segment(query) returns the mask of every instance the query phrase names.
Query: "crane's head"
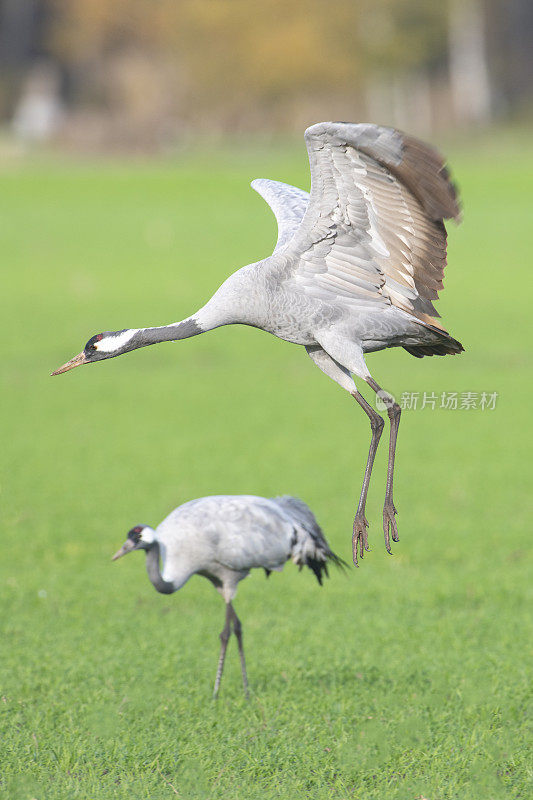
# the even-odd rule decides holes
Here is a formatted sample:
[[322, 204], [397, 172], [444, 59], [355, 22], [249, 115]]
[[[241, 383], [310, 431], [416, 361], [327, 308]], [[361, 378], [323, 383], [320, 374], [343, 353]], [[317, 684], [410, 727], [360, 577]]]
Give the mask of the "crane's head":
[[86, 344], [82, 352], [50, 374], [57, 375], [72, 369], [77, 366], [117, 356], [136, 348], [140, 345], [136, 340], [136, 335], [140, 332], [136, 329], [126, 329], [121, 331], [100, 333], [91, 337]]
[[131, 529], [125, 542], [121, 548], [113, 555], [112, 560], [116, 560], [126, 554], [135, 550], [149, 550], [155, 541], [155, 532], [150, 526], [144, 525], [138, 525]]

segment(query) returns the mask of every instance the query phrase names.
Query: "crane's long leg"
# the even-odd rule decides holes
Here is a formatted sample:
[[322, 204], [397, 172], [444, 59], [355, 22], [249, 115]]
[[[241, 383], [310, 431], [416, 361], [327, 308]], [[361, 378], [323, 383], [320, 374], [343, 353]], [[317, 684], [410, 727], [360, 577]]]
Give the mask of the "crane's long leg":
[[386, 549], [391, 554], [390, 537], [395, 542], [399, 541], [398, 531], [395, 516], [397, 513], [393, 500], [393, 484], [396, 446], [401, 413], [401, 409], [392, 396], [382, 390], [380, 386], [375, 382], [373, 378], [368, 378], [367, 382], [376, 393], [380, 392], [380, 396], [387, 407], [387, 411], [390, 423], [389, 455], [388, 460], [386, 490], [383, 512], [383, 525]]
[[372, 435], [359, 501], [353, 525], [352, 548], [354, 565], [358, 567], [358, 544], [361, 559], [364, 555], [364, 551], [369, 549], [367, 532], [368, 524], [365, 514], [366, 500], [374, 461], [384, 424], [384, 420], [356, 390], [352, 394], [356, 400], [366, 413], [370, 420]]
[[366, 500], [374, 461], [384, 424], [382, 417], [372, 408], [357, 390], [349, 371], [331, 356], [319, 345], [306, 346], [308, 354], [320, 369], [354, 397], [370, 419], [372, 435], [359, 501], [353, 525], [352, 546], [354, 566], [358, 566], [358, 547], [361, 559], [365, 551], [369, 549], [367, 532], [368, 524], [365, 514]]
[[233, 619], [233, 630], [236, 636], [238, 644], [244, 692], [247, 699], [249, 699], [249, 695], [248, 682], [242, 636], [242, 625], [231, 603], [229, 603]]
[[226, 603], [226, 612], [225, 625], [221, 633], [220, 633], [221, 647], [215, 682], [213, 694], [213, 699], [217, 698], [221, 680], [224, 664], [228, 642], [231, 634], [231, 625], [234, 612], [230, 603]]

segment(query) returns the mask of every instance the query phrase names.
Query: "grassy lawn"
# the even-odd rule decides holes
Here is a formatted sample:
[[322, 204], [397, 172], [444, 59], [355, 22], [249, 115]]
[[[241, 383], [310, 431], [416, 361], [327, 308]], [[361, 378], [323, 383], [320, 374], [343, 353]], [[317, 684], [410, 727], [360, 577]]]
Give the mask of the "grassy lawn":
[[110, 558], [135, 523], [157, 524], [176, 504], [212, 493], [298, 494], [312, 506], [336, 552], [349, 561], [351, 525], [369, 441], [368, 421], [353, 401], [315, 368], [303, 350], [250, 328], [226, 328], [192, 340], [151, 348], [51, 379], [48, 373], [76, 353], [94, 332], [173, 322], [195, 311], [231, 271], [272, 251], [275, 220], [247, 182], [262, 176], [308, 185], [304, 148], [218, 159], [215, 153], [163, 164], [27, 163], [1, 170], [0, 252], [2, 257], [2, 518], [0, 706], [0, 797], [15, 800], [222, 798], [253, 800], [321, 798], [468, 800], [528, 797], [528, 660], [531, 656], [527, 575], [531, 517], [530, 342], [524, 331], [531, 316], [533, 148], [522, 147], [515, 157], [464, 146], [449, 154], [464, 196], [465, 224], [451, 231], [446, 287], [439, 305], [445, 325], [467, 348], [462, 357], [415, 360], [399, 349], [368, 357], [375, 379], [400, 398], [403, 392], [498, 392], [495, 410], [406, 409], [400, 430], [396, 492], [401, 540], [391, 557], [385, 553], [380, 522], [387, 446], [378, 455], [368, 505], [372, 549], [358, 570], [333, 574], [324, 587], [290, 565], [267, 581], [258, 570], [241, 585], [235, 606], [243, 621], [252, 699], [242, 698], [236, 643], [231, 641], [219, 702], [211, 701], [224, 605], [206, 580], [195, 577], [175, 596], [159, 596], [148, 582], [142, 553], [112, 564]]

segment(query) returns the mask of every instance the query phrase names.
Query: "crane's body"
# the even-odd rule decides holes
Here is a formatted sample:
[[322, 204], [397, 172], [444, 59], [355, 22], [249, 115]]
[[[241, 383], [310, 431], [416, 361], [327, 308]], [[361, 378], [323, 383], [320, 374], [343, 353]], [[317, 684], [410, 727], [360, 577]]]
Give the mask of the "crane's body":
[[[443, 335], [422, 324], [406, 312], [392, 305], [377, 308], [364, 302], [334, 305], [330, 299], [304, 294], [288, 280], [282, 280], [283, 270], [273, 271], [269, 258], [242, 268], [230, 276], [215, 293], [208, 303], [191, 317], [181, 323], [185, 327], [171, 332], [177, 334], [189, 330], [193, 336], [227, 324], [243, 324], [258, 328], [290, 343], [306, 346], [315, 346], [323, 340], [331, 340], [332, 333], [339, 343], [348, 342], [360, 353], [372, 352], [395, 346], [413, 347], [422, 344], [432, 345], [439, 342]], [[283, 254], [279, 254], [275, 259], [283, 264]], [[139, 329], [124, 332], [136, 336]], [[246, 296], [246, 307], [241, 301]]]
[[241, 324], [257, 327], [289, 342], [303, 346], [318, 367], [354, 397], [370, 419], [372, 437], [352, 535], [354, 564], [368, 547], [365, 508], [370, 477], [384, 421], [357, 390], [352, 375], [365, 381], [382, 398], [390, 420], [389, 456], [383, 518], [386, 549], [390, 552], [390, 538], [398, 540], [393, 493], [394, 462], [401, 407], [374, 381], [365, 362], [364, 354], [390, 347], [402, 347], [416, 357], [460, 353], [464, 348], [440, 324], [433, 302], [442, 286], [446, 254], [446, 232], [443, 219], [459, 219], [460, 211], [454, 187], [441, 157], [429, 146], [396, 130], [369, 124], [320, 123], [309, 128], [305, 134], [311, 170], [311, 193], [274, 181], [260, 179], [251, 184], [271, 206], [278, 223], [278, 240], [272, 256], [234, 272], [196, 314], [172, 325], [97, 334], [88, 341], [83, 352], [52, 374], [60, 373], [82, 364], [113, 357], [154, 343], [188, 338], [224, 325]]
[[329, 561], [338, 565], [344, 564], [331, 550], [311, 510], [297, 498], [286, 496], [269, 499], [255, 496], [224, 496], [206, 497], [190, 501], [178, 507], [154, 529], [144, 524], [131, 528], [124, 546], [113, 556], [114, 560], [136, 549], [145, 549], [148, 576], [158, 592], [170, 594], [180, 589], [192, 575], [198, 574], [209, 579], [226, 602], [226, 625], [221, 634], [221, 652], [215, 685], [215, 696], [219, 688], [228, 640], [233, 627], [238, 640], [245, 692], [247, 687], [241, 624], [232, 606], [239, 582], [255, 568], [262, 568], [268, 573], [282, 570], [285, 563], [290, 559], [301, 568], [308, 566], [321, 584]]

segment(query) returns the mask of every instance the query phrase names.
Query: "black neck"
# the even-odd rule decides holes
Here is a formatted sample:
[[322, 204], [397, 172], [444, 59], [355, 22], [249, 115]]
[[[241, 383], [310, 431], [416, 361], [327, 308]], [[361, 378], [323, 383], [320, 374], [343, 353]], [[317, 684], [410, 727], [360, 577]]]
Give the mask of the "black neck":
[[204, 327], [203, 329], [193, 316], [180, 322], [166, 326], [142, 329], [135, 335], [135, 340], [136, 347], [141, 347], [165, 341], [171, 341], [184, 339], [192, 337], [204, 332]]
[[171, 582], [166, 581], [162, 578], [160, 570], [160, 550], [158, 542], [154, 542], [150, 548], [146, 552], [146, 565], [149, 578], [156, 590], [161, 593], [169, 594], [175, 591], [174, 586]]

